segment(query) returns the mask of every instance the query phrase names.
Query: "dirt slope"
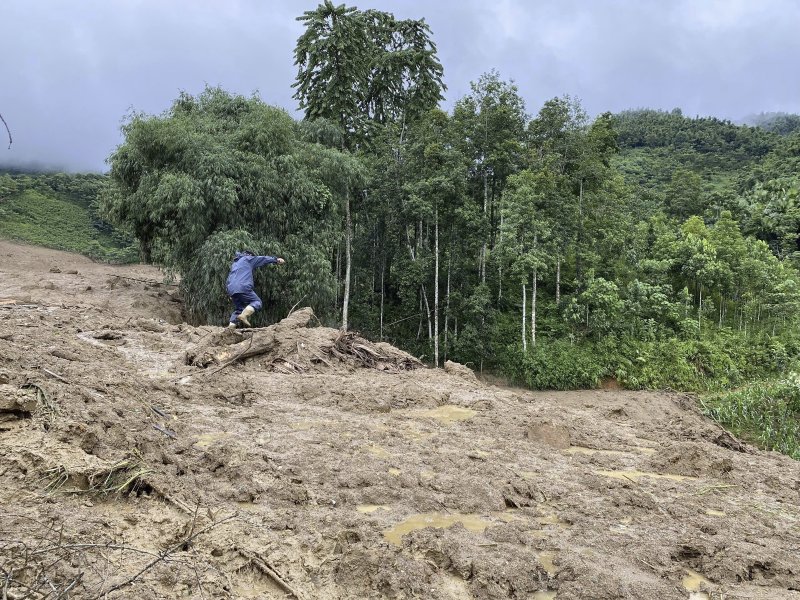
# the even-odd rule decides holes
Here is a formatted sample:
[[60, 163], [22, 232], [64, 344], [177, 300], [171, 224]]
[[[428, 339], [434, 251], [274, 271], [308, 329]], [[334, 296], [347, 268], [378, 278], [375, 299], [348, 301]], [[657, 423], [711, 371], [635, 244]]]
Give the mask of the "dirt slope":
[[397, 349], [315, 326], [311, 311], [299, 311], [276, 327], [232, 334], [217, 328], [182, 325], [176, 293], [153, 268], [96, 265], [76, 255], [0, 243], [0, 598], [336, 598], [545, 599], [800, 598], [800, 463], [743, 445], [698, 413], [691, 399], [678, 394], [605, 391], [534, 393], [483, 385], [465, 368], [426, 369]]

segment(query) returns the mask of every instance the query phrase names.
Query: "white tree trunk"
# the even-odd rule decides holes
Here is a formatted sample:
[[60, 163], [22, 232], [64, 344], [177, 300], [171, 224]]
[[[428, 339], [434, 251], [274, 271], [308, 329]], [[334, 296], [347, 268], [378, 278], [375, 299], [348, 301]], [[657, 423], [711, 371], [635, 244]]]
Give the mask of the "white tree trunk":
[[445, 307], [444, 334], [444, 360], [447, 361], [448, 349], [448, 327], [450, 304], [451, 274], [451, 254], [448, 257], [448, 265]]
[[526, 285], [524, 282], [522, 285], [522, 317], [521, 322], [522, 338], [522, 342], [523, 350], [526, 354], [527, 350], [527, 344], [526, 321], [526, 300], [527, 296], [526, 291]]
[[434, 295], [434, 352], [435, 366], [439, 367], [439, 235], [438, 208], [436, 206], [434, 220], [435, 218], [435, 265], [434, 284], [435, 288]]
[[[485, 284], [486, 278], [486, 267], [487, 245], [486, 237], [484, 239], [481, 251], [480, 264], [480, 272], [481, 284]], [[483, 208], [484, 218], [486, 218], [488, 209], [488, 175], [484, 169], [483, 179], [484, 177], [484, 189]], [[485, 237], [488, 236], [488, 232], [485, 232]]]
[[536, 318], [537, 296], [537, 269], [534, 269], [533, 274], [533, 282], [531, 296], [531, 337], [532, 347], [535, 348], [536, 344]]
[[561, 269], [560, 267], [561, 263], [561, 259], [559, 255], [557, 258], [556, 280], [555, 289], [555, 302], [557, 307], [560, 302], [560, 287]]
[[345, 273], [344, 292], [342, 314], [342, 330], [345, 331], [348, 329], [348, 317], [350, 290], [351, 268], [351, 251], [352, 229], [352, 222], [351, 218], [349, 190], [347, 190], [345, 197], [346, 219], [346, 234], [345, 257], [346, 264]]
[[382, 259], [381, 276], [381, 289], [380, 312], [380, 341], [383, 341], [384, 310], [385, 288], [384, 277], [385, 279], [385, 254]]
[[701, 335], [702, 313], [702, 284], [699, 289], [699, 295], [698, 318], [698, 335], [700, 336]]

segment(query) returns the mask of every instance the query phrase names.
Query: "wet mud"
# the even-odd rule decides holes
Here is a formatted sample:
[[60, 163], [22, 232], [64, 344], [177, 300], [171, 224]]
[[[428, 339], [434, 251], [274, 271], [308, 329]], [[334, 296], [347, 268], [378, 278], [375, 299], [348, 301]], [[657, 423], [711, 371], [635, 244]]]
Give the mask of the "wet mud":
[[733, 599], [784, 600], [800, 597], [800, 462], [742, 444], [698, 412], [693, 398], [675, 393], [607, 389], [572, 392], [534, 392], [484, 384], [460, 364], [432, 370], [396, 348], [317, 326], [303, 311], [270, 328], [231, 333], [216, 327], [192, 327], [181, 321], [179, 293], [154, 268], [101, 266], [74, 255], [0, 242], [0, 592], [8, 598], [294, 598], [327, 600], [356, 598], [517, 599]]

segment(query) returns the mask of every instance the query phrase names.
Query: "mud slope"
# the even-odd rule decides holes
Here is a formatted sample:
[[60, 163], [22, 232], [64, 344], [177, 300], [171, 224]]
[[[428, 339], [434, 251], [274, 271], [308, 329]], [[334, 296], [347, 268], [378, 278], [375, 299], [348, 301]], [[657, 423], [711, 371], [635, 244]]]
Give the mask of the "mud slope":
[[301, 310], [274, 327], [233, 334], [214, 327], [191, 327], [180, 322], [176, 292], [152, 268], [99, 266], [75, 255], [0, 243], [0, 598], [297, 598], [576, 599], [800, 599], [800, 462], [744, 446], [697, 412], [691, 399], [677, 394], [612, 391], [536, 393], [485, 386], [464, 368], [428, 369], [397, 349], [315, 326], [311, 310]]

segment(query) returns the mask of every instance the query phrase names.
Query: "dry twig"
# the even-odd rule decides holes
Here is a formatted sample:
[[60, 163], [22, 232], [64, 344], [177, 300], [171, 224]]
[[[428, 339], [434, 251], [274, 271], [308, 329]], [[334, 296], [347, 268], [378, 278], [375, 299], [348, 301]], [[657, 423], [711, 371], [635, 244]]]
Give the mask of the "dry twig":
[[99, 594], [94, 600], [98, 600], [132, 583], [143, 574], [160, 562], [165, 560], [173, 553], [185, 547], [196, 538], [206, 532], [218, 526], [235, 518], [238, 514], [234, 514], [211, 524], [196, 532], [191, 534], [177, 544], [162, 553], [156, 558], [151, 561], [135, 574], [124, 581], [113, 586], [106, 591]]
[[256, 555], [240, 548], [237, 548], [237, 552], [260, 570], [264, 574], [271, 578], [283, 591], [289, 594], [298, 600], [302, 600], [302, 596], [287, 583], [271, 566], [262, 559]]

